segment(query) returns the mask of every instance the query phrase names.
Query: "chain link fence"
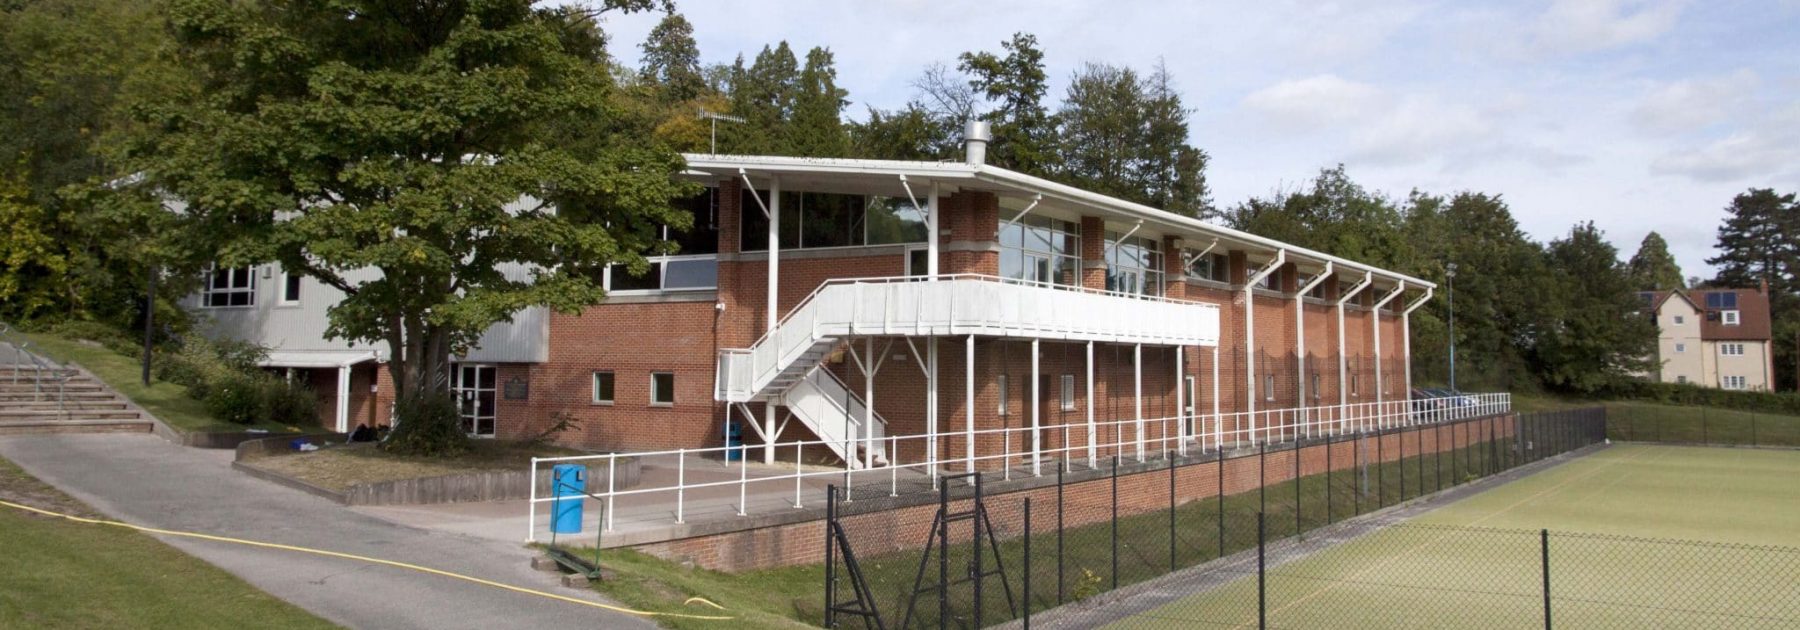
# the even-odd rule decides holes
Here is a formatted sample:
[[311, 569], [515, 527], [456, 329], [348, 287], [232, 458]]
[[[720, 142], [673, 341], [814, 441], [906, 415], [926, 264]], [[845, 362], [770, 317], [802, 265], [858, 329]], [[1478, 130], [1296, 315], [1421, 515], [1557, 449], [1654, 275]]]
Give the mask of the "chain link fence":
[[[1193, 567], [1208, 567], [1187, 585], [1230, 584], [1257, 572], [1250, 556], [1293, 553], [1296, 545], [1323, 544], [1306, 535], [1319, 528], [1604, 440], [1606, 413], [1597, 408], [1578, 411], [1494, 416], [1364, 433], [1326, 436], [1217, 454], [1164, 454], [1141, 461], [1115, 458], [1096, 469], [1067, 472], [1059, 464], [1056, 475], [997, 484], [997, 473], [944, 477], [942, 487], [925, 493], [847, 500], [835, 491], [827, 524], [827, 571], [823, 622], [828, 627], [909, 628], [975, 628], [1015, 620], [1027, 626], [1033, 613], [1098, 598], [1108, 592]], [[1004, 486], [1005, 494], [987, 495], [990, 486]]]

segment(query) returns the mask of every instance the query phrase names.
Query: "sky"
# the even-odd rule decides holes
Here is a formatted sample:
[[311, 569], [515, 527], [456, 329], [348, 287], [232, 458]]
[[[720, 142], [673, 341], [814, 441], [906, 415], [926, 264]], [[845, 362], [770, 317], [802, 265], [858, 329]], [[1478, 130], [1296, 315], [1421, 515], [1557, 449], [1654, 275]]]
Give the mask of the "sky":
[[[675, 0], [693, 25], [704, 62], [729, 62], [740, 53], [750, 59], [765, 45], [785, 40], [800, 51], [820, 45], [835, 53], [841, 86], [850, 92], [847, 116], [862, 120], [868, 108], [895, 109], [915, 97], [914, 80], [933, 62], [951, 65], [962, 51], [994, 50], [1015, 31], [1035, 33], [1044, 52], [1052, 101], [1059, 101], [1073, 72], [1088, 61], [1146, 69], [1164, 61], [1189, 108], [1192, 142], [1213, 156], [1207, 175], [1217, 204], [1224, 206], [1302, 185], [1321, 168], [1343, 163], [1354, 181], [1399, 199], [1415, 189], [1435, 194], [1475, 191], [1502, 195], [1526, 232], [1542, 242], [1562, 236], [1578, 221], [1593, 220], [1628, 258], [1651, 229], [1663, 235], [1686, 275], [1707, 277], [1716, 230], [1732, 197], [1751, 187], [1800, 190], [1800, 0], [1439, 2], [1395, 0], [1162, 2], [1066, 0], [950, 2]], [[611, 52], [626, 63], [638, 63], [642, 39], [661, 14], [607, 15]]]

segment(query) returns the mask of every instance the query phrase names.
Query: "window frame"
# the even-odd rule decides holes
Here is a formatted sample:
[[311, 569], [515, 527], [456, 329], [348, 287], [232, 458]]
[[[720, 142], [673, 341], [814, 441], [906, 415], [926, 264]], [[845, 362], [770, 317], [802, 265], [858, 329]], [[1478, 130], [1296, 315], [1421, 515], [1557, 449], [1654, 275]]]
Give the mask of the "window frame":
[[[281, 281], [277, 289], [277, 306], [296, 306], [300, 304], [303, 295], [302, 286], [304, 276], [293, 274], [283, 271], [280, 275]], [[292, 297], [289, 296], [291, 288]]]
[[[617, 394], [617, 384], [616, 373], [611, 370], [594, 370], [591, 374], [591, 403], [596, 405], [611, 406], [616, 404]], [[606, 377], [608, 389], [612, 390], [607, 398], [601, 398], [601, 380], [602, 376]]]
[[[1106, 289], [1110, 292], [1148, 297], [1160, 297], [1164, 292], [1166, 255], [1159, 239], [1135, 234], [1129, 235], [1106, 231], [1103, 250], [1106, 266]], [[1133, 287], [1125, 287], [1123, 280], [1129, 276]]]
[[997, 415], [1004, 417], [1009, 415], [1009, 404], [1008, 395], [1009, 379], [1007, 374], [1002, 373], [997, 376], [998, 397], [997, 406]]
[[[654, 371], [650, 373], [649, 386], [649, 407], [673, 407], [677, 401], [676, 392], [675, 373], [671, 371]], [[668, 383], [666, 392], [658, 384], [659, 377], [667, 377]], [[661, 394], [667, 394], [667, 401], [659, 400]]]
[[[998, 264], [999, 274], [1002, 278], [1052, 286], [1080, 286], [1082, 282], [1082, 236], [1079, 222], [1038, 215], [1028, 215], [1015, 222], [1008, 219], [999, 220], [995, 239], [1000, 248]], [[1009, 270], [1009, 257], [1016, 257], [1017, 270]]]
[[1741, 325], [1741, 311], [1737, 310], [1721, 310], [1721, 321], [1722, 325], [1731, 326], [1737, 326]]
[[[222, 271], [215, 265], [207, 270], [201, 290], [201, 308], [210, 309], [254, 308], [256, 304], [256, 296], [258, 285], [258, 280], [255, 266], [236, 267], [223, 270], [229, 286], [222, 288], [216, 287], [214, 280]], [[247, 281], [246, 285], [238, 285], [230, 281], [240, 270]], [[230, 304], [231, 296], [244, 295], [245, 302], [241, 304]], [[214, 296], [225, 296], [224, 303], [214, 304]]]

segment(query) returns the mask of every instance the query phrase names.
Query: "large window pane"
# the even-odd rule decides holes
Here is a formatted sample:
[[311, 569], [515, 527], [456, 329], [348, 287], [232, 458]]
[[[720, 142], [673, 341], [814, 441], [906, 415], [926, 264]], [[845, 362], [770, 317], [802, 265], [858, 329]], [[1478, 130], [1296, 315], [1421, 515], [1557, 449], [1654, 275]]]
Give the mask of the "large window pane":
[[925, 217], [910, 201], [891, 197], [872, 196], [867, 199], [865, 210], [865, 231], [867, 244], [872, 245], [927, 242], [927, 230]]
[[1079, 228], [1075, 223], [1039, 216], [1028, 216], [1016, 222], [1002, 221], [999, 229], [1000, 253], [1000, 275], [1006, 278], [1071, 285], [1079, 284]]
[[[693, 218], [692, 226], [686, 230], [668, 229], [667, 239], [674, 242], [678, 247], [676, 254], [716, 254], [718, 250], [718, 233], [716, 203], [715, 202], [717, 188], [709, 188], [698, 195], [677, 201], [677, 206], [689, 212]], [[755, 211], [760, 217], [760, 210]]]
[[661, 288], [661, 266], [653, 262], [645, 273], [641, 276], [634, 276], [624, 265], [615, 265], [611, 267], [609, 291], [656, 290]]
[[717, 260], [709, 257], [704, 259], [680, 259], [667, 261], [664, 272], [663, 289], [708, 289], [717, 287]]
[[754, 197], [749, 190], [740, 190], [740, 247], [741, 251], [764, 251], [768, 249], [767, 233], [769, 222], [757, 200], [761, 199], [764, 203], [768, 202], [769, 197], [766, 191], [758, 191]]
[[859, 195], [851, 195], [824, 193], [806, 193], [801, 196], [801, 247], [809, 248], [838, 247], [861, 245], [861, 218], [864, 198]]

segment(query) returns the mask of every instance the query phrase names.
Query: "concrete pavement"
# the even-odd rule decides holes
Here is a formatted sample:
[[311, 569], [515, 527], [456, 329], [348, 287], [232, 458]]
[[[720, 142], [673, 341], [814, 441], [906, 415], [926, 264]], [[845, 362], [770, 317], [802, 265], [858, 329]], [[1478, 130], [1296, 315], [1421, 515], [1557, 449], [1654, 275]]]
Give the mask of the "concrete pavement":
[[[325, 500], [238, 473], [230, 468], [231, 451], [185, 448], [148, 435], [43, 435], [0, 437], [0, 454], [39, 478], [115, 518], [136, 524], [337, 551], [405, 562], [592, 601], [610, 603], [592, 591], [562, 588], [552, 575], [529, 569], [530, 551], [519, 544], [409, 527], [355, 512]], [[181, 538], [165, 538], [165, 542], [240, 576], [257, 587], [341, 625], [356, 628], [652, 628], [656, 625], [641, 617], [528, 595], [402, 569], [313, 555]]]

